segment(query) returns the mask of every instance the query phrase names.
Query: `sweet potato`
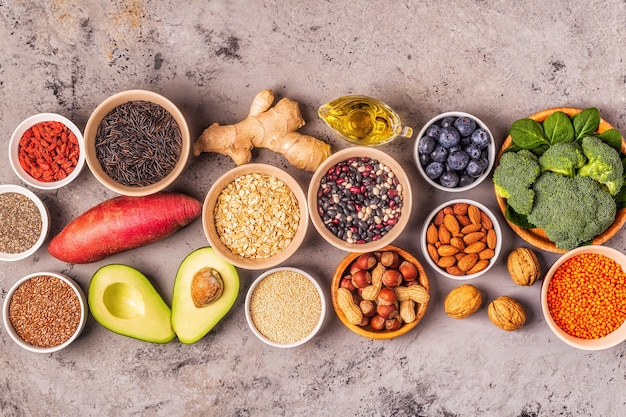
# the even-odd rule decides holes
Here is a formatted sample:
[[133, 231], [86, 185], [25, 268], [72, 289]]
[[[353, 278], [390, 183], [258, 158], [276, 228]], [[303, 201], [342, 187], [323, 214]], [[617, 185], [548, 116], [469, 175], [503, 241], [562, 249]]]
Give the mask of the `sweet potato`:
[[48, 249], [49, 253], [56, 258], [65, 262], [79, 264], [95, 262], [115, 254], [152, 243], [169, 236], [188, 224], [200, 215], [203, 203], [185, 194], [163, 192], [143, 197], [132, 197], [122, 196], [113, 198], [98, 204], [70, 222], [62, 231], [51, 240]]

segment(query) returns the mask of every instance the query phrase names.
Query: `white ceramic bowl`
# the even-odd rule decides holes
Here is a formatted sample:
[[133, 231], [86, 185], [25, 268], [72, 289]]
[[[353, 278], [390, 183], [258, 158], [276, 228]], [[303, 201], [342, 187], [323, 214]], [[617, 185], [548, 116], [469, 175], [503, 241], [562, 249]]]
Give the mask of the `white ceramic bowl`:
[[605, 349], [613, 347], [625, 341], [626, 339], [626, 321], [619, 327], [611, 333], [599, 339], [586, 339], [573, 336], [569, 334], [559, 327], [553, 318], [549, 310], [547, 298], [550, 281], [557, 270], [565, 261], [581, 254], [587, 253], [603, 255], [616, 261], [625, 272], [626, 270], [626, 255], [619, 251], [612, 248], [599, 245], [591, 245], [577, 248], [570, 251], [561, 256], [551, 267], [546, 274], [542, 284], [541, 293], [541, 304], [544, 317], [548, 326], [559, 339], [571, 346], [579, 349], [592, 351]]
[[[79, 337], [86, 323], [88, 314], [87, 299], [81, 287], [71, 278], [62, 274], [51, 272], [36, 272], [28, 275], [20, 279], [10, 288], [5, 297], [3, 308], [3, 319], [6, 331], [14, 342], [26, 350], [36, 353], [52, 353], [63, 349], [68, 346]], [[39, 276], [45, 276], [57, 278], [69, 285], [77, 297], [80, 305], [80, 320], [72, 336], [64, 342], [58, 345], [50, 347], [37, 347], [23, 340], [18, 334], [11, 323], [9, 316], [9, 312], [11, 300], [15, 292], [22, 284], [31, 279]]]
[[[443, 203], [430, 212], [427, 216], [422, 228], [420, 239], [422, 250], [424, 257], [430, 266], [438, 273], [448, 278], [456, 280], [468, 280], [476, 278], [486, 273], [496, 262], [500, 254], [502, 247], [502, 233], [501, 228], [497, 219], [491, 210], [481, 203], [468, 199], [455, 199]], [[495, 247], [493, 249], [493, 255], [489, 260], [487, 267], [478, 272], [470, 274], [458, 275], [448, 273], [445, 268], [440, 267], [431, 256], [429, 252], [427, 240], [428, 227], [434, 220], [438, 212], [447, 207], [451, 207], [458, 203], [474, 205], [487, 215], [491, 221], [497, 238]]]
[[[65, 117], [58, 114], [50, 113], [42, 113], [31, 116], [20, 123], [13, 133], [10, 141], [9, 150], [9, 159], [13, 170], [18, 177], [25, 183], [33, 187], [44, 190], [51, 190], [60, 188], [69, 184], [79, 176], [85, 166], [86, 156], [83, 134], [74, 123]], [[26, 131], [36, 124], [50, 121], [63, 123], [76, 137], [79, 147], [79, 153], [77, 162], [75, 167], [69, 175], [63, 179], [49, 182], [39, 181], [29, 174], [21, 165], [19, 161], [19, 156], [20, 140]]]
[[16, 261], [24, 259], [35, 253], [44, 243], [48, 235], [50, 227], [49, 213], [47, 208], [44, 204], [42, 200], [31, 191], [21, 186], [9, 184], [0, 185], [0, 194], [9, 193], [18, 193], [27, 197], [33, 201], [39, 210], [42, 222], [41, 232], [35, 244], [25, 251], [20, 253], [8, 253], [0, 252], [0, 261]]
[[[496, 157], [495, 141], [491, 132], [485, 123], [475, 116], [468, 113], [457, 111], [452, 111], [440, 114], [428, 121], [420, 131], [415, 142], [413, 152], [414, 160], [417, 168], [422, 176], [431, 186], [443, 191], [452, 192], [463, 192], [471, 189], [477, 186], [489, 176], [494, 164]], [[426, 174], [425, 169], [420, 160], [418, 149], [419, 143], [425, 135], [428, 128], [446, 117], [468, 117], [474, 120], [479, 128], [485, 129], [490, 134], [490, 142], [487, 149], [488, 153], [488, 166], [483, 173], [470, 184], [463, 186], [458, 186], [453, 188], [443, 186], [438, 182], [430, 178]]]
[[[251, 330], [255, 336], [268, 345], [279, 348], [291, 348], [299, 346], [309, 341], [318, 333], [322, 326], [325, 319], [327, 304], [324, 292], [316, 279], [306, 272], [300, 269], [289, 267], [279, 267], [267, 271], [263, 273], [253, 282], [248, 291], [245, 301], [245, 311], [246, 319]], [[254, 313], [251, 310], [251, 306], [257, 303], [251, 299], [259, 286], [264, 280], [273, 275], [280, 272], [295, 273], [307, 278], [314, 287], [319, 297], [320, 305], [319, 303], [320, 313], [317, 322], [309, 333], [297, 340], [286, 342], [277, 341], [265, 336], [257, 327], [253, 318]], [[293, 298], [287, 292], [283, 294], [277, 294], [278, 299], [273, 303], [266, 300], [258, 301], [269, 312], [274, 312], [273, 318], [274, 324], [283, 328], [294, 325], [293, 323], [283, 323], [282, 318], [281, 309], [292, 304], [301, 304], [303, 301]], [[289, 314], [291, 320], [296, 319], [303, 314]], [[270, 293], [270, 289], [264, 289], [264, 294]], [[273, 304], [280, 304], [282, 307], [277, 307]]]

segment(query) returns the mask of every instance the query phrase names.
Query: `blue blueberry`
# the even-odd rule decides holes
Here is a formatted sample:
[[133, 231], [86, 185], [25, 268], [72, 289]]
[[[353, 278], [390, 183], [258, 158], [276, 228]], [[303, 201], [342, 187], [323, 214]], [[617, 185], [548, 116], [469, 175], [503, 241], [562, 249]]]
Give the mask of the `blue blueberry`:
[[441, 146], [442, 145], [437, 145], [433, 151], [430, 155], [431, 159], [436, 162], [441, 162], [441, 163], [445, 162], [448, 156], [448, 150]]
[[451, 127], [453, 126], [456, 119], [456, 117], [452, 116], [447, 116], [439, 121], [440, 126], [443, 128], [447, 127]]
[[488, 146], [490, 141], [490, 135], [485, 129], [479, 128], [472, 133], [471, 137], [472, 143], [476, 144], [479, 148], [484, 148]]
[[419, 154], [419, 160], [421, 165], [423, 166], [427, 166], [431, 161], [431, 159], [430, 154]]
[[458, 131], [453, 127], [449, 126], [447, 127], [443, 127], [440, 134], [439, 139], [439, 144], [446, 148], [450, 148], [459, 144], [460, 140], [460, 135]]
[[426, 175], [431, 179], [434, 180], [438, 178], [443, 174], [444, 170], [445, 169], [443, 164], [439, 162], [431, 162], [427, 167], [426, 165], [425, 171]]
[[426, 135], [419, 140], [418, 147], [418, 152], [421, 154], [429, 154], [435, 149], [436, 143], [435, 139]]
[[448, 167], [454, 170], [459, 171], [464, 170], [468, 164], [470, 158], [466, 152], [462, 150], [457, 150], [450, 153], [448, 157], [447, 162]]
[[441, 128], [440, 126], [436, 124], [432, 124], [426, 129], [425, 134], [427, 136], [431, 137], [435, 139], [438, 139], [440, 134]]
[[478, 159], [473, 159], [468, 162], [465, 172], [468, 175], [474, 178], [478, 178], [481, 174], [482, 175], [485, 170], [487, 166], [487, 165], [484, 164], [482, 160]]
[[473, 183], [475, 179], [467, 174], [462, 174], [459, 180], [458, 186], [461, 187], [463, 187], [469, 185]]
[[471, 134], [470, 136], [464, 136], [461, 138], [460, 145], [464, 147], [466, 147], [471, 144], [472, 144], [471, 138]]
[[453, 188], [457, 186], [460, 180], [459, 175], [455, 172], [451, 170], [448, 170], [441, 175], [439, 179], [440, 184], [445, 187], [449, 188]]
[[470, 159], [477, 159], [481, 158], [482, 154], [481, 150], [478, 146], [474, 144], [470, 144], [464, 148], [465, 152], [469, 155]]
[[458, 130], [461, 136], [469, 136], [476, 128], [476, 122], [472, 118], [465, 116], [456, 119], [454, 123], [454, 127]]

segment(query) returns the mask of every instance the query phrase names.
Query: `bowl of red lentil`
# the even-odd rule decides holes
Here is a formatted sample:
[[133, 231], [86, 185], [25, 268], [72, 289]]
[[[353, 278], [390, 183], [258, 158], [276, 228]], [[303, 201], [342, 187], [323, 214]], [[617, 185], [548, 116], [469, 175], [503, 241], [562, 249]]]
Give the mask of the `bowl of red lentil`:
[[87, 318], [87, 301], [84, 293], [79, 285], [71, 278], [62, 274], [51, 272], [36, 272], [19, 279], [9, 290], [6, 295], [3, 307], [3, 319], [6, 331], [14, 342], [26, 350], [37, 353], [50, 353], [58, 351], [66, 347], [78, 338], [84, 328]]
[[548, 326], [558, 338], [569, 345], [582, 350], [599, 350], [613, 347], [626, 340], [626, 256], [619, 251], [609, 247], [597, 245], [578, 247], [564, 254], [551, 266], [544, 279], [541, 292], [542, 311]]
[[283, 169], [267, 164], [258, 163], [242, 165], [230, 170], [215, 181], [206, 196], [203, 207], [202, 218], [205, 235], [213, 249], [230, 263], [241, 268], [252, 270], [268, 269], [276, 266], [285, 261], [296, 252], [304, 240], [308, 229], [309, 217], [305, 194], [297, 181]]
[[21, 186], [10, 184], [0, 185], [0, 261], [19, 261], [32, 255], [42, 246], [48, 235], [50, 223], [48, 210], [41, 199], [31, 191]]
[[46, 190], [58, 189], [69, 184], [79, 176], [84, 167], [86, 159], [83, 135], [76, 125], [64, 116], [53, 113], [41, 113], [29, 117], [19, 124], [12, 134], [9, 152], [10, 163], [15, 174], [25, 183], [36, 188]]
[[405, 171], [397, 161], [385, 152], [369, 147], [356, 146], [337, 151], [323, 162], [313, 174], [308, 190], [308, 200], [311, 222], [324, 240], [336, 248], [349, 252], [372, 252], [389, 245], [398, 238], [409, 222], [412, 205], [411, 185]]
[[323, 325], [326, 312], [326, 300], [324, 292], [315, 278], [308, 273], [300, 269], [291, 267], [279, 267], [264, 272], [253, 282], [248, 291], [245, 302], [245, 313], [248, 324], [253, 334], [265, 343], [271, 346], [281, 348], [290, 348], [302, 345], [313, 338], [319, 331]]
[[189, 157], [191, 146], [189, 129], [184, 115], [172, 101], [157, 93], [144, 90], [127, 90], [111, 96], [98, 105], [90, 117], [86, 125], [84, 135], [87, 166], [102, 185], [119, 194], [130, 196], [143, 196], [153, 194], [170, 186], [180, 175], [186, 167]]

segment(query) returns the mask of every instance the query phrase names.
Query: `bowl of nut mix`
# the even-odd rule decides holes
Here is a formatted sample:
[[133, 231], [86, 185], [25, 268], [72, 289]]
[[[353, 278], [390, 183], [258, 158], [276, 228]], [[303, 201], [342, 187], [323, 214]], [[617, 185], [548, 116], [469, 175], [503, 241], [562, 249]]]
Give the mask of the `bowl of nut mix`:
[[297, 181], [284, 170], [267, 164], [256, 163], [242, 165], [227, 172], [214, 183], [207, 194], [203, 207], [202, 220], [205, 234], [211, 246], [226, 260], [236, 266], [250, 270], [257, 270], [271, 268], [283, 262], [295, 253], [302, 243], [307, 233], [309, 219], [306, 196]]
[[361, 336], [372, 339], [391, 339], [405, 334], [417, 326], [426, 312], [430, 298], [429, 280], [420, 262], [408, 252], [400, 248], [389, 245], [375, 252], [351, 253], [342, 260], [336, 269], [332, 279], [331, 290], [332, 303], [336, 314], [342, 323], [353, 332]]
[[463, 199], [456, 199], [444, 203], [435, 208], [426, 218], [421, 234], [420, 240], [424, 256], [431, 267], [437, 272], [446, 277], [457, 280], [466, 280], [478, 277], [488, 271], [494, 264], [500, 253], [502, 245], [502, 235], [500, 226], [492, 211], [482, 204], [473, 200]]

